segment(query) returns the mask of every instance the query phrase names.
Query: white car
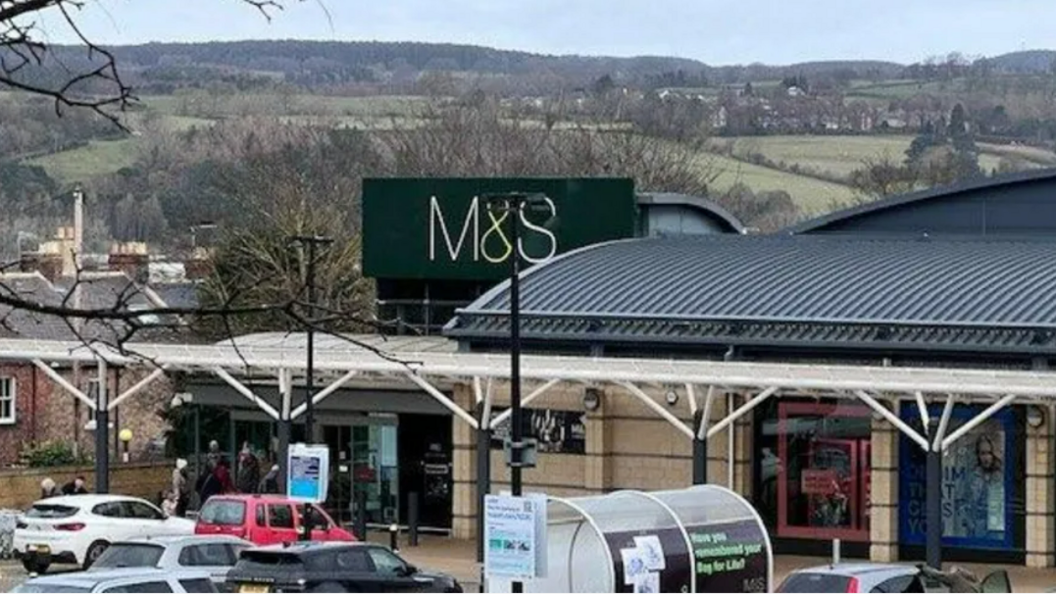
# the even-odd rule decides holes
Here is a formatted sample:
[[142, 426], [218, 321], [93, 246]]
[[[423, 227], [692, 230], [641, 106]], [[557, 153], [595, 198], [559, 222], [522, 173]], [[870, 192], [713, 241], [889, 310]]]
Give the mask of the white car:
[[144, 592], [205, 593], [218, 592], [207, 573], [196, 571], [164, 571], [156, 569], [124, 569], [101, 572], [77, 572], [32, 578], [10, 591], [16, 593], [91, 593]]
[[13, 547], [16, 557], [20, 558], [26, 570], [31, 573], [44, 573], [52, 563], [72, 563], [88, 568], [112, 542], [151, 536], [193, 534], [195, 522], [183, 518], [167, 517], [157, 507], [142, 499], [113, 495], [74, 495], [46, 499], [37, 502], [17, 519]]
[[125, 541], [115, 541], [92, 565], [90, 572], [108, 571], [123, 568], [153, 568], [174, 571], [193, 570], [207, 572], [219, 590], [224, 591], [227, 574], [238, 560], [241, 552], [253, 548], [255, 544], [233, 536], [219, 535], [193, 535], [189, 536], [164, 536], [143, 538]]

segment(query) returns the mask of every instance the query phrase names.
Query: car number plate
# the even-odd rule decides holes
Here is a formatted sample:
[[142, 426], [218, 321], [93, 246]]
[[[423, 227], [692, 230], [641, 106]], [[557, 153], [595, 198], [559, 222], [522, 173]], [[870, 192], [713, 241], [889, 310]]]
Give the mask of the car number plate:
[[50, 553], [50, 546], [46, 545], [27, 545], [27, 552], [42, 554], [46, 555]]
[[244, 584], [240, 586], [239, 592], [245, 594], [265, 594], [269, 592], [269, 587], [265, 585], [251, 584]]

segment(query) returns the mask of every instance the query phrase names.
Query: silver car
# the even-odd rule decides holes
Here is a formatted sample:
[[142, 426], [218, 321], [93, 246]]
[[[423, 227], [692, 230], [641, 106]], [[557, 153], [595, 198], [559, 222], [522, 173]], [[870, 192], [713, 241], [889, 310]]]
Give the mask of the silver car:
[[995, 571], [979, 581], [970, 573], [955, 567], [946, 572], [938, 572], [923, 566], [869, 563], [862, 562], [822, 566], [798, 570], [789, 574], [776, 591], [786, 593], [828, 593], [832, 592], [865, 593], [912, 593], [935, 592], [1012, 592], [1006, 571]]
[[94, 563], [90, 571], [104, 571], [122, 568], [153, 568], [167, 570], [195, 570], [208, 573], [212, 581], [222, 590], [229, 570], [235, 565], [242, 551], [254, 547], [252, 543], [232, 536], [214, 535], [192, 535], [188, 536], [163, 536], [122, 541], [112, 544]]
[[158, 592], [195, 593], [218, 592], [206, 571], [164, 571], [156, 569], [113, 569], [105, 571], [88, 571], [60, 574], [32, 578], [10, 591], [14, 593], [61, 593]]

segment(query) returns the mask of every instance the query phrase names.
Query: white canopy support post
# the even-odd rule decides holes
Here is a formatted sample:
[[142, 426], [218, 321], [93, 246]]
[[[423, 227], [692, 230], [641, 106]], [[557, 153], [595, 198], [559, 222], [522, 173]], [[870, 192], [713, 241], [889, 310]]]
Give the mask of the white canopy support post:
[[[732, 420], [727, 426], [727, 488], [732, 491], [735, 490], [735, 437], [734, 430], [735, 426]], [[732, 410], [735, 403], [735, 396], [733, 392], [727, 392], [727, 411]], [[770, 396], [765, 391], [761, 394], [760, 403]], [[778, 391], [776, 387], [771, 389], [772, 393]], [[745, 408], [752, 403], [746, 403]], [[744, 414], [738, 414], [738, 418]], [[745, 413], [749, 412], [746, 409]]]
[[945, 437], [941, 443], [942, 451], [944, 451], [948, 448], [957, 440], [986, 421], [1003, 408], [1010, 404], [1017, 397], [1013, 393], [1003, 397], [980, 413]]
[[82, 402], [92, 410], [96, 410], [96, 402], [82, 391], [76, 387], [48, 365], [39, 359], [34, 359], [33, 364], [43, 371], [48, 377], [65, 390]]
[[259, 407], [264, 412], [276, 420], [280, 420], [279, 412], [273, 407], [247, 387], [229, 374], [227, 371], [219, 367], [215, 367], [212, 371], [227, 383], [239, 393]]
[[[527, 406], [530, 402], [543, 394], [559, 382], [559, 379], [553, 379], [548, 381], [534, 390], [522, 400], [522, 406]], [[490, 424], [490, 428], [494, 430], [512, 415], [512, 409], [507, 409], [495, 417]]]
[[153, 372], [119, 395], [114, 399], [108, 403], [108, 409], [112, 410], [116, 408], [127, 399], [144, 389], [164, 374], [167, 368], [163, 367], [158, 367]]
[[776, 386], [771, 386], [760, 393], [736, 410], [729, 414], [723, 419], [717, 423], [707, 431], [706, 437], [710, 438], [727, 427], [752, 410], [764, 402], [780, 389]]
[[484, 399], [481, 383], [481, 376], [473, 376], [473, 383], [474, 395], [476, 404], [480, 404]]
[[930, 417], [924, 397], [922, 392], [918, 390], [915, 392], [915, 396], [918, 410], [920, 415], [925, 435], [927, 435], [927, 433], [930, 421]]
[[888, 409], [881, 404], [870, 395], [862, 390], [856, 390], [855, 393], [858, 398], [883, 417], [900, 431], [919, 445], [927, 452], [929, 448], [928, 441], [916, 431], [909, 426]]
[[702, 440], [706, 440], [708, 436], [707, 432], [712, 408], [714, 393], [714, 386], [709, 386], [708, 390], [706, 394], [702, 414], [702, 418], [699, 430], [698, 429], [697, 439]]
[[627, 389], [631, 394], [639, 399], [648, 407], [669, 422], [690, 439], [694, 439], [694, 433], [689, 427], [674, 415], [652, 399], [643, 391], [635, 385], [629, 382], [619, 382], [620, 385]]
[[484, 396], [484, 404], [481, 425], [486, 428], [493, 428], [491, 424], [491, 413], [493, 401], [493, 383], [491, 378], [488, 379], [485, 385]]
[[935, 451], [942, 451], [941, 449], [948, 425], [956, 399], [956, 395], [949, 394], [940, 420], [939, 425], [934, 436], [930, 436], [933, 440], [931, 447]]
[[[346, 373], [340, 378], [315, 394], [312, 398], [313, 405], [318, 404], [341, 388], [360, 373], [354, 370]], [[306, 412], [307, 408], [307, 403], [302, 403], [293, 410], [290, 418], [294, 419], [298, 418]]]
[[695, 416], [697, 412], [698, 408], [698, 404], [695, 391], [693, 384], [687, 382], [685, 385], [691, 416]]
[[420, 387], [448, 409], [465, 421], [474, 429], [479, 429], [479, 424], [474, 418], [427, 381], [410, 371], [405, 371], [405, 376]]

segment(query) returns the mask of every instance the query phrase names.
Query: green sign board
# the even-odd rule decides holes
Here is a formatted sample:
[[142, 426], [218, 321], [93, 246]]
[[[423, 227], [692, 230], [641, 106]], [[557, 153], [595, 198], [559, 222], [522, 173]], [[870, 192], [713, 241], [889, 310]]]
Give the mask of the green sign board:
[[[517, 253], [525, 266], [545, 261], [560, 253], [599, 242], [634, 237], [636, 232], [637, 206], [633, 180], [620, 178], [372, 178], [363, 181], [363, 268], [367, 277], [389, 279], [437, 279], [495, 281], [508, 275], [511, 254]], [[510, 227], [504, 214], [489, 210], [486, 195], [506, 192], [538, 193], [545, 196], [536, 207], [525, 208], [520, 217], [520, 243], [515, 247], [508, 236]]]

